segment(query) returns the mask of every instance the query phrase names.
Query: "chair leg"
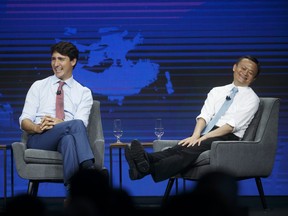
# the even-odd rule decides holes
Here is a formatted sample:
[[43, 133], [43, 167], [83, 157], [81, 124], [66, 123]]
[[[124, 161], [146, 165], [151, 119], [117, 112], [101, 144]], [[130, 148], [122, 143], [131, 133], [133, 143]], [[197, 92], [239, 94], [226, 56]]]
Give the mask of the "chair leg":
[[170, 178], [166, 187], [163, 199], [162, 200], [162, 205], [165, 205], [169, 196], [171, 190], [175, 180], [175, 178]]
[[30, 180], [28, 186], [28, 194], [32, 196], [35, 196], [36, 197], [38, 193], [39, 182], [38, 181], [34, 181]]
[[267, 210], [268, 208], [264, 193], [264, 192], [261, 179], [260, 177], [256, 177], [255, 179], [258, 190], [261, 200], [262, 205], [264, 210]]

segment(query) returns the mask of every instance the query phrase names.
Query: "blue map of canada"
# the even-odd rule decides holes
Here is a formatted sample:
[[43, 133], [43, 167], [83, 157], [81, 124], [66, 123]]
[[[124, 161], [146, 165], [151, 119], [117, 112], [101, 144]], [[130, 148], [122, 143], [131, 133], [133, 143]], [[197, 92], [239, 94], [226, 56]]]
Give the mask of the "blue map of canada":
[[[125, 97], [137, 94], [145, 87], [146, 87], [157, 80], [157, 76], [159, 72], [159, 65], [150, 61], [149, 59], [128, 60], [126, 56], [128, 52], [134, 49], [139, 44], [143, 44], [143, 37], [138, 33], [133, 39], [129, 40], [123, 38], [129, 33], [126, 31], [120, 31], [116, 28], [110, 27], [112, 28], [103, 28], [98, 31], [102, 36], [98, 41], [89, 45], [85, 45], [73, 42], [81, 52], [88, 56], [85, 64], [79, 60], [73, 74], [74, 78], [84, 85], [91, 89], [93, 93], [107, 96], [109, 101], [115, 101], [121, 106]], [[170, 73], [166, 70], [165, 75], [167, 82], [165, 86], [168, 94], [172, 94], [174, 92], [170, 77]], [[66, 28], [66, 34], [72, 33], [75, 34], [75, 29]]]

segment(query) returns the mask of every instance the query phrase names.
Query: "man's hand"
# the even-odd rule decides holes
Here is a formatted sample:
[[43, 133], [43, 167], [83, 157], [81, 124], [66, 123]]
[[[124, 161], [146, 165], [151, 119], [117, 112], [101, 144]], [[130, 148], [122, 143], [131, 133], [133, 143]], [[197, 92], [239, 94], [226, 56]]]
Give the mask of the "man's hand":
[[54, 125], [58, 124], [59, 123], [63, 122], [63, 120], [56, 118], [54, 118], [50, 116], [44, 116], [41, 121], [40, 125], [40, 129], [41, 131], [48, 130], [54, 127]]
[[192, 136], [184, 139], [180, 141], [179, 141], [178, 145], [186, 146], [188, 147], [192, 146], [192, 147], [197, 144], [198, 144], [199, 147], [202, 141], [207, 139], [206, 136], [201, 136], [203, 137], [192, 135]]

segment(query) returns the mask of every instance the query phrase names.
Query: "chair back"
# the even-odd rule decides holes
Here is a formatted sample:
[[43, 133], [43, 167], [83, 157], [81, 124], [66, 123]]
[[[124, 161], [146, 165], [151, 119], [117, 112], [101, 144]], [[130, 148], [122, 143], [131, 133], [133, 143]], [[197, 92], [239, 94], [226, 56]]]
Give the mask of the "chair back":
[[94, 100], [92, 105], [87, 128], [88, 136], [91, 147], [92, 150], [94, 155], [95, 161], [96, 166], [104, 167], [104, 154], [105, 148], [104, 137], [103, 132], [101, 115], [100, 108], [100, 102], [96, 100]]
[[261, 109], [263, 109], [260, 121], [259, 122], [255, 136], [255, 141], [265, 140], [269, 142], [277, 143], [278, 131], [279, 110], [280, 104], [280, 99], [278, 98], [260, 98], [263, 108]]
[[278, 144], [278, 124], [279, 116], [280, 98], [260, 98], [263, 105], [263, 111], [257, 129], [255, 136], [255, 141], [261, 145], [263, 145], [262, 148], [259, 148], [259, 155], [262, 155], [263, 160], [262, 161], [263, 164], [267, 164], [265, 166], [261, 166], [266, 170], [266, 176], [270, 175], [272, 171], [276, 155], [276, 152]]
[[242, 140], [247, 141], [254, 141], [255, 139], [256, 134], [260, 120], [262, 116], [264, 105], [263, 99], [260, 98], [259, 108], [258, 109], [254, 116], [254, 117], [246, 130]]
[[21, 138], [21, 142], [25, 144], [27, 143], [28, 137], [28, 133], [24, 131], [22, 131]]

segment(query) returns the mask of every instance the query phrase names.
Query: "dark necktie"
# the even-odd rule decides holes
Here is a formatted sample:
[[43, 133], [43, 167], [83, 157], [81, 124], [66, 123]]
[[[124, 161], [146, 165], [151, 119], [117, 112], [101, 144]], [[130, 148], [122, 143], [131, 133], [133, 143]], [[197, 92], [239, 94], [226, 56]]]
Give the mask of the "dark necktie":
[[238, 91], [237, 87], [233, 87], [232, 91], [231, 89], [231, 94], [228, 96], [227, 96], [225, 101], [217, 113], [213, 118], [206, 126], [202, 132], [201, 134], [203, 135], [209, 132], [215, 125], [221, 117], [227, 111], [229, 107], [232, 103], [235, 95]]
[[58, 118], [64, 120], [64, 93], [62, 88], [65, 83], [60, 81], [59, 84], [56, 94], [56, 118]]

